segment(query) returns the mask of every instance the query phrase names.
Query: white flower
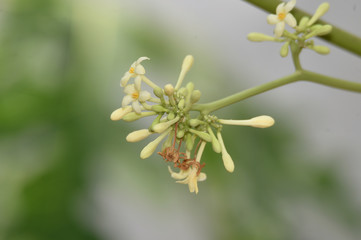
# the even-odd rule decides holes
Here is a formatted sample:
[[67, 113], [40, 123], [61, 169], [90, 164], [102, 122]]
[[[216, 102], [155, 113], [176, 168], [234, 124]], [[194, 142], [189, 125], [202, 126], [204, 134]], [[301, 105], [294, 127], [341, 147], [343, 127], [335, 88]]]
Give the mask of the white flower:
[[276, 10], [276, 14], [270, 14], [267, 18], [267, 22], [272, 25], [276, 24], [275, 31], [275, 36], [277, 37], [281, 37], [284, 31], [286, 22], [289, 26], [294, 27], [297, 25], [297, 21], [291, 13], [289, 13], [294, 7], [296, 3], [296, 0], [292, 0], [287, 3], [288, 4], [282, 3], [278, 5]]
[[[197, 195], [198, 191], [198, 187], [197, 182], [206, 180], [206, 174], [199, 171], [202, 167], [200, 163], [200, 160], [204, 150], [206, 143], [207, 142], [203, 141], [200, 146], [198, 150], [197, 156], [193, 163], [186, 170], [182, 169], [181, 169], [179, 173], [173, 172], [171, 168], [168, 166], [169, 171], [171, 175], [171, 177], [180, 181], [175, 181], [178, 183], [184, 184], [188, 184], [188, 185], [190, 192], [195, 192]], [[190, 153], [187, 153], [188, 158], [189, 157]]]
[[147, 57], [140, 57], [139, 59], [134, 62], [133, 63], [128, 71], [125, 73], [120, 82], [121, 87], [125, 87], [127, 84], [130, 78], [135, 78], [135, 80], [134, 80], [136, 84], [140, 84], [140, 83], [142, 79], [142, 75], [146, 74], [145, 73], [145, 70], [143, 66], [140, 63], [145, 60], [149, 60], [149, 58]]
[[140, 112], [141, 114], [141, 109], [140, 102], [144, 102], [150, 99], [151, 98], [151, 94], [147, 91], [140, 91], [140, 85], [135, 84], [126, 85], [124, 91], [127, 95], [123, 98], [122, 105], [123, 108], [131, 104], [132, 107], [135, 112], [139, 114]]
[[187, 170], [180, 170], [180, 172], [179, 173], [173, 172], [169, 166], [168, 167], [170, 174], [171, 172], [171, 177], [180, 181], [176, 181], [177, 183], [188, 184], [190, 192], [195, 192], [197, 195], [198, 191], [198, 187], [197, 182], [206, 180], [206, 174], [202, 172], [200, 172], [197, 176], [198, 170], [198, 168], [194, 166], [189, 167]]

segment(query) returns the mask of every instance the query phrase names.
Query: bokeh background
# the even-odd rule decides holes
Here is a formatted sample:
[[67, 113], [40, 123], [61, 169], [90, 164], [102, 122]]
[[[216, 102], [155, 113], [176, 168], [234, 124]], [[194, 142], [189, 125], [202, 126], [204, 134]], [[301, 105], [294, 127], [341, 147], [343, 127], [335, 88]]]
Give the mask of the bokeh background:
[[[224, 141], [237, 166], [232, 175], [225, 171], [220, 157], [207, 147], [203, 159], [206, 163], [207, 181], [199, 184], [200, 191], [197, 196], [189, 193], [186, 185], [175, 184], [161, 158], [155, 155], [146, 160], [140, 160], [139, 153], [147, 141], [134, 144], [127, 143], [124, 138], [129, 132], [145, 127], [149, 119], [131, 123], [109, 121], [110, 113], [120, 106], [123, 94], [118, 81], [132, 62], [141, 56], [148, 56], [152, 60], [144, 62], [148, 77], [161, 86], [176, 81], [184, 55], [192, 54], [196, 60], [185, 81], [193, 81], [202, 92], [202, 102], [211, 101], [292, 73], [293, 69], [290, 57], [283, 59], [279, 56], [280, 45], [273, 43], [258, 44], [247, 41], [246, 34], [254, 31], [272, 34], [273, 27], [266, 24], [266, 12], [239, 0], [1, 0], [0, 8], [0, 239], [9, 240], [93, 240], [184, 239], [305, 240], [309, 239], [354, 240], [361, 238], [361, 189], [360, 185], [361, 159], [361, 95], [304, 82], [279, 88], [218, 111], [216, 115], [223, 118], [244, 119], [263, 114], [274, 116], [277, 125], [268, 129], [258, 129], [230, 126], [224, 128]], [[301, 59], [305, 68], [337, 77], [360, 82], [360, 58], [317, 39], [332, 49], [328, 57], [305, 51]], [[331, 1], [331, 9], [324, 19], [361, 37], [361, 4], [359, 0]], [[297, 7], [312, 13], [323, 0], [299, 0]]]

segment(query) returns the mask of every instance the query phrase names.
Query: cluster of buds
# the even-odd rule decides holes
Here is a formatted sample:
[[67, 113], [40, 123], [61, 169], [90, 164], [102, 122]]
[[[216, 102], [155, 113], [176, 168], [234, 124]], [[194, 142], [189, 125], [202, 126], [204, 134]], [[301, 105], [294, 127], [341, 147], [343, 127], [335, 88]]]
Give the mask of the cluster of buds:
[[[140, 153], [140, 158], [144, 159], [150, 157], [161, 144], [161, 150], [157, 153], [166, 161], [173, 165], [168, 167], [172, 178], [176, 179], [177, 183], [188, 184], [190, 192], [198, 193], [198, 187], [197, 182], [206, 180], [206, 174], [200, 170], [206, 165], [200, 161], [207, 142], [211, 145], [214, 152], [221, 154], [225, 169], [230, 172], [234, 172], [234, 163], [227, 151], [221, 133], [223, 125], [237, 125], [250, 126], [260, 128], [266, 128], [272, 126], [274, 122], [273, 118], [266, 116], [261, 116], [246, 120], [232, 120], [220, 119], [212, 115], [199, 113], [197, 117], [191, 116], [190, 113], [194, 104], [200, 99], [201, 91], [194, 89], [194, 84], [190, 81], [182, 88], [182, 84], [186, 74], [190, 69], [194, 60], [192, 56], [188, 55], [184, 59], [179, 77], [174, 87], [172, 84], [167, 84], [162, 88], [155, 84], [145, 76], [145, 69], [140, 63], [145, 60], [150, 60], [146, 57], [142, 57], [133, 63], [130, 68], [123, 77], [120, 84], [124, 89], [125, 95], [122, 102], [122, 107], [114, 111], [111, 115], [111, 119], [115, 121], [117, 120], [134, 121], [141, 118], [149, 116], [156, 116], [149, 128], [138, 130], [130, 133], [125, 139], [129, 142], [137, 142], [145, 139], [151, 135], [156, 134], [160, 134], [155, 139], [147, 144]], [[152, 97], [151, 93], [141, 90], [141, 87], [142, 81], [153, 89], [154, 96]], [[177, 172], [172, 170], [172, 167], [180, 170]], [[130, 79], [134, 79], [134, 83], [130, 83]]]
[[[287, 57], [289, 50], [289, 46], [295, 45], [301, 48], [308, 48], [320, 54], [327, 54], [331, 51], [327, 46], [319, 45], [315, 45], [313, 40], [308, 40], [313, 37], [326, 35], [332, 31], [332, 26], [327, 24], [323, 25], [319, 24], [315, 24], [319, 18], [323, 16], [329, 10], [329, 3], [326, 2], [321, 4], [317, 9], [313, 16], [310, 18], [306, 16], [302, 17], [298, 24], [291, 12], [296, 3], [296, 0], [292, 0], [288, 2], [279, 4], [276, 9], [276, 14], [269, 14], [266, 21], [270, 24], [275, 25], [274, 36], [270, 36], [262, 33], [253, 32], [247, 36], [250, 41], [260, 42], [267, 41], [280, 42], [284, 43], [280, 51], [280, 55], [283, 57]], [[286, 24], [293, 28], [296, 31], [292, 34], [285, 29]]]

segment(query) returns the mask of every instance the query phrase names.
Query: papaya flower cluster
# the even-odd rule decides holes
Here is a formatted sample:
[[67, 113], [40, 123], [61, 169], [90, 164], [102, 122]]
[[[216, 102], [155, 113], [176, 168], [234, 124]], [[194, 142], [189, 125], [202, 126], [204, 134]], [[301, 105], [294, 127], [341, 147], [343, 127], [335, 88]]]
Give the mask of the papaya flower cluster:
[[[332, 31], [332, 26], [328, 24], [323, 25], [315, 23], [329, 10], [330, 5], [326, 2], [319, 5], [319, 6], [311, 18], [305, 16], [301, 18], [297, 25], [297, 21], [291, 12], [296, 4], [296, 0], [292, 0], [288, 2], [279, 4], [276, 9], [276, 14], [270, 14], [267, 18], [267, 22], [272, 25], [275, 25], [274, 36], [267, 35], [262, 33], [254, 32], [248, 34], [247, 38], [251, 41], [258, 42], [271, 41], [284, 43], [280, 51], [280, 55], [285, 58], [288, 54], [290, 46], [295, 45], [301, 48], [306, 48], [314, 51], [320, 54], [327, 54], [331, 51], [327, 46], [319, 45], [315, 45], [313, 40], [309, 39], [313, 37], [326, 35]], [[293, 34], [284, 29], [287, 24], [295, 30]]]
[[[190, 81], [183, 87], [183, 80], [193, 64], [194, 60], [193, 56], [189, 55], [184, 59], [178, 79], [175, 85], [167, 84], [162, 88], [155, 84], [146, 76], [146, 72], [142, 64], [146, 60], [150, 59], [146, 57], [142, 57], [133, 63], [130, 68], [124, 75], [119, 84], [124, 90], [125, 95], [122, 101], [122, 106], [114, 111], [110, 117], [112, 121], [122, 120], [130, 122], [144, 117], [153, 116], [155, 117], [153, 121], [148, 128], [137, 130], [128, 134], [126, 138], [127, 142], [138, 142], [143, 140], [152, 135], [157, 135], [154, 140], [150, 141], [142, 150], [140, 154], [140, 159], [146, 159], [156, 152], [162, 157], [164, 161], [170, 163], [168, 169], [171, 177], [175, 179], [177, 183], [187, 184], [190, 192], [198, 193], [198, 182], [206, 180], [206, 173], [202, 172], [205, 162], [201, 161], [204, 150], [207, 145], [211, 146], [214, 152], [220, 154], [225, 168], [229, 172], [233, 172], [235, 167], [232, 159], [226, 148], [221, 132], [223, 125], [233, 125], [250, 126], [260, 128], [266, 128], [272, 126], [274, 122], [273, 118], [268, 116], [261, 116], [245, 120], [238, 120], [220, 119], [213, 115], [199, 113], [198, 117], [191, 116], [190, 112], [195, 111], [191, 108], [201, 98], [201, 92], [194, 88], [194, 84]], [[141, 89], [143, 82], [153, 89], [153, 96], [151, 93]], [[159, 152], [155, 151], [159, 148]]]

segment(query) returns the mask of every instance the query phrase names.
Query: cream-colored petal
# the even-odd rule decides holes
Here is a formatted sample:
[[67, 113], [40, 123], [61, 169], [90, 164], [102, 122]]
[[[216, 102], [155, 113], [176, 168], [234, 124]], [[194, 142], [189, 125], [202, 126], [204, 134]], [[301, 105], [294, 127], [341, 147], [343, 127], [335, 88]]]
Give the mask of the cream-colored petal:
[[133, 110], [137, 113], [140, 114], [141, 112], [141, 107], [139, 101], [133, 101], [132, 106]]
[[145, 73], [145, 68], [140, 64], [138, 64], [134, 69], [134, 73], [140, 75], [146, 74]]
[[130, 104], [133, 100], [132, 96], [131, 95], [127, 95], [123, 97], [122, 103], [122, 107], [124, 107]]
[[185, 170], [180, 170], [178, 173], [173, 171], [172, 170], [170, 166], [168, 166], [168, 169], [170, 173], [172, 178], [179, 180], [183, 179], [183, 180], [187, 177], [188, 177], [190, 170], [191, 169]]
[[291, 11], [294, 7], [296, 3], [296, 0], [292, 0], [290, 1], [286, 4], [284, 8], [287, 13]]
[[130, 142], [137, 142], [142, 140], [146, 138], [152, 134], [154, 134], [147, 129], [142, 129], [140, 130], [134, 131], [128, 134], [126, 138], [127, 141]]
[[132, 107], [131, 106], [127, 106], [122, 108], [117, 109], [111, 113], [110, 119], [114, 121], [121, 120], [124, 116], [132, 111]]
[[276, 9], [276, 14], [279, 15], [277, 14], [281, 13], [285, 11], [285, 3], [282, 3], [278, 5]]
[[138, 59], [138, 60], [134, 63], [139, 64], [143, 61], [146, 60], [150, 60], [150, 58], [144, 56], [139, 58]]
[[275, 29], [275, 36], [279, 38], [280, 37], [281, 37], [284, 31], [285, 27], [285, 22], [281, 21], [282, 22], [277, 23]]
[[288, 25], [292, 27], [296, 27], [297, 23], [297, 21], [293, 15], [289, 13], [286, 15], [285, 21]]
[[120, 86], [123, 87], [125, 87], [127, 84], [129, 80], [132, 76], [132, 74], [131, 74], [127, 71], [122, 78], [120, 82]]
[[207, 177], [205, 173], [201, 172], [198, 177], [198, 181], [205, 181]]
[[134, 84], [129, 84], [131, 85], [127, 85], [124, 89], [124, 92], [128, 95], [129, 95], [133, 94], [136, 90]]
[[141, 102], [144, 102], [150, 99], [151, 98], [151, 94], [147, 91], [140, 91], [138, 100]]
[[278, 23], [280, 22], [277, 15], [271, 14], [267, 16], [267, 20], [268, 24], [269, 24], [273, 25]]
[[138, 75], [134, 80], [135, 89], [138, 91], [142, 90], [141, 89], [141, 84], [142, 80], [141, 76]]

